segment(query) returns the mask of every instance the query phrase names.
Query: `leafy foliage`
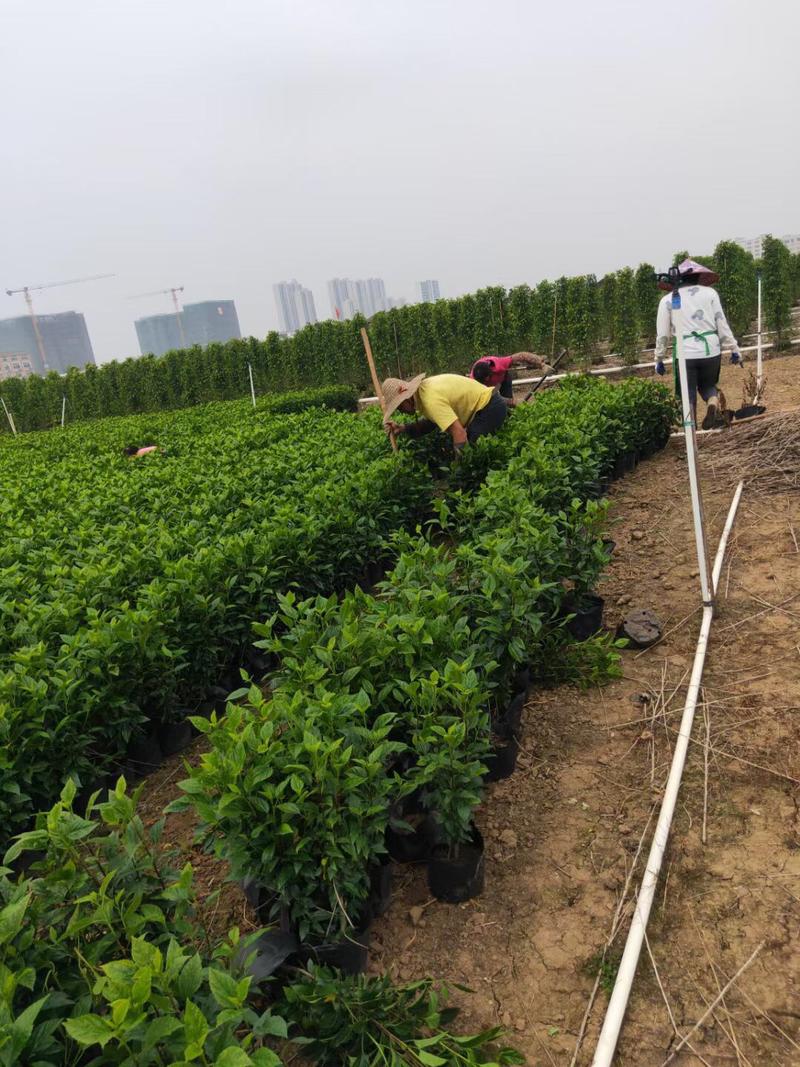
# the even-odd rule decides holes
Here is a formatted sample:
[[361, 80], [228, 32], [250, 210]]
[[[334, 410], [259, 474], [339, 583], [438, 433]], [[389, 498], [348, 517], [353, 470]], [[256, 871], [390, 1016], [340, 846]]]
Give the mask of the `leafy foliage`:
[[[0, 812], [11, 830], [54, 799], [65, 777], [75, 773], [85, 785], [116, 764], [134, 736], [170, 720], [179, 707], [196, 708], [223, 671], [242, 662], [242, 651], [251, 641], [251, 621], [273, 613], [279, 593], [292, 586], [305, 595], [350, 586], [382, 551], [386, 535], [425, 516], [432, 492], [428, 473], [408, 457], [392, 457], [377, 418], [316, 410], [294, 415], [253, 414], [246, 401], [203, 407], [173, 416], [142, 416], [74, 427], [61, 434], [28, 435], [3, 445], [3, 513], [0, 522], [0, 742]], [[164, 451], [133, 461], [121, 455], [124, 444], [153, 442]]]
[[445, 1007], [450, 991], [445, 987], [437, 990], [429, 979], [395, 987], [387, 977], [365, 977], [339, 978], [324, 968], [314, 968], [287, 987], [280, 1008], [291, 1025], [299, 1028], [303, 1036], [294, 1039], [322, 1067], [334, 1067], [345, 1063], [352, 1067], [463, 1067], [523, 1064], [523, 1058], [512, 1048], [491, 1048], [502, 1037], [502, 1029], [496, 1028], [468, 1036], [457, 1036], [451, 1032], [450, 1024], [457, 1011]]

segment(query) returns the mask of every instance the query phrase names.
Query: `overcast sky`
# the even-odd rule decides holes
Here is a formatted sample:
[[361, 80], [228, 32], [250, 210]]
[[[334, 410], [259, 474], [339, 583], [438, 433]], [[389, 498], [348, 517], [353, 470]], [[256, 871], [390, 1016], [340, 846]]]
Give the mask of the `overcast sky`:
[[[709, 250], [723, 237], [800, 232], [800, 1], [707, 0], [658, 4], [641, 0], [30, 0], [0, 0], [0, 206], [0, 285], [3, 289], [106, 272], [115, 278], [40, 293], [36, 305], [43, 312], [76, 309], [85, 313], [98, 361], [138, 354], [133, 318], [170, 309], [167, 297], [128, 300], [132, 294], [183, 284], [185, 301], [234, 298], [244, 333], [262, 336], [278, 324], [271, 285], [294, 276], [313, 289], [320, 318], [330, 314], [325, 283], [330, 276], [382, 276], [391, 295], [413, 299], [417, 280], [438, 277], [445, 297], [497, 283], [507, 285], [649, 262], [666, 265], [676, 249]], [[0, 295], [1, 317], [24, 313], [23, 298]]]

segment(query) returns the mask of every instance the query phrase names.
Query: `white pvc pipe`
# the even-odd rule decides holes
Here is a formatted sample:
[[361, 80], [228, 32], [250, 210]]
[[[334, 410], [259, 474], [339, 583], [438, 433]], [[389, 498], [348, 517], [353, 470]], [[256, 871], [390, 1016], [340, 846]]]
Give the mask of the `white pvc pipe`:
[[9, 411], [5, 402], [4, 398], [0, 397], [0, 402], [2, 405], [11, 429], [14, 436], [18, 435], [17, 434], [16, 428], [12, 417]]
[[66, 397], [64, 394], [62, 397], [61, 426], [63, 430], [65, 426], [65, 415], [66, 401]]
[[672, 296], [671, 312], [672, 322], [672, 329], [675, 340], [681, 395], [683, 426], [686, 442], [687, 465], [702, 601], [705, 606], [713, 606], [713, 596], [705, 537], [705, 526], [697, 460], [697, 453], [695, 415], [690, 401], [683, 335], [683, 315], [681, 304], [680, 289], [674, 289]]
[[743, 489], [744, 482], [740, 481], [735, 492], [719, 544], [712, 571], [712, 589], [715, 596], [718, 588], [727, 542], [735, 519]]
[[250, 385], [252, 404], [255, 409], [256, 407], [256, 397], [255, 393], [254, 386], [253, 376], [251, 363], [248, 362], [249, 381]]
[[[630, 995], [668, 839], [688, 750], [714, 612], [713, 604], [704, 604], [700, 631], [683, 714], [659, 816], [621, 961], [591, 1067], [610, 1067], [613, 1058]], [[719, 579], [729, 534], [734, 522], [743, 486], [740, 482], [733, 499], [714, 562], [713, 575]]]
[[761, 393], [763, 373], [762, 358], [762, 277], [760, 269], [757, 278], [758, 301], [757, 324], [757, 353], [756, 376], [756, 395], [753, 403], [757, 403]]

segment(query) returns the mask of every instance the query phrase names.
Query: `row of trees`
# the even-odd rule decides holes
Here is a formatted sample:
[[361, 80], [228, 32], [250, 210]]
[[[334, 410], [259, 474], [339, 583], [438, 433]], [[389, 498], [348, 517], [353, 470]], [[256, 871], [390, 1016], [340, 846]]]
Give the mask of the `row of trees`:
[[[465, 371], [480, 355], [530, 350], [546, 355], [568, 348], [573, 366], [587, 366], [604, 352], [614, 351], [627, 363], [637, 362], [643, 346], [653, 345], [659, 293], [652, 264], [642, 263], [637, 269], [627, 268], [603, 276], [583, 275], [511, 288], [489, 287], [459, 298], [409, 306], [374, 315], [368, 326], [379, 373], [403, 376], [416, 372]], [[250, 364], [257, 393], [341, 383], [372, 392], [359, 331], [365, 320], [359, 317], [347, 322], [327, 321], [308, 326], [289, 339], [273, 332], [263, 340], [251, 338], [170, 352], [162, 357], [147, 356], [59, 374], [3, 382], [0, 391], [21, 430], [53, 426], [60, 420], [62, 397], [66, 396], [68, 419], [73, 420], [171, 409], [248, 395]], [[698, 257], [720, 273], [719, 291], [735, 334], [746, 333], [756, 313], [756, 261], [735, 242], [720, 242], [712, 256]], [[767, 237], [763, 259], [766, 323], [783, 339], [788, 328], [790, 304], [800, 296], [800, 255], [792, 255], [781, 242]]]

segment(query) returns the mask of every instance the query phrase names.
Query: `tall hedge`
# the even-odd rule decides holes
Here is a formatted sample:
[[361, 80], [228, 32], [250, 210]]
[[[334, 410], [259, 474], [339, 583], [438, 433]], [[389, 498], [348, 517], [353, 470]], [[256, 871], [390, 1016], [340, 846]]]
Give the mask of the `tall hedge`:
[[763, 306], [768, 328], [775, 331], [777, 345], [781, 346], [790, 337], [791, 317], [790, 313], [795, 294], [795, 281], [794, 258], [784, 243], [768, 234], [764, 241], [762, 262], [763, 272]]

